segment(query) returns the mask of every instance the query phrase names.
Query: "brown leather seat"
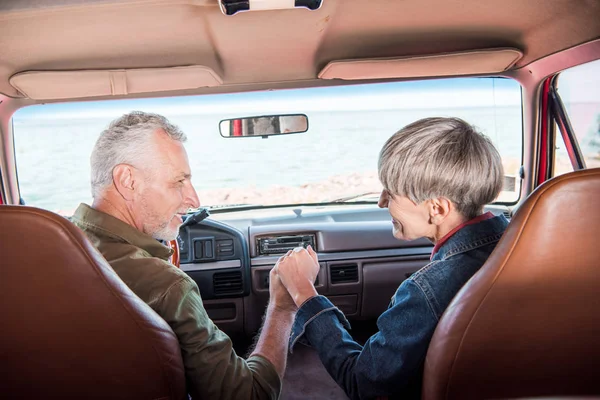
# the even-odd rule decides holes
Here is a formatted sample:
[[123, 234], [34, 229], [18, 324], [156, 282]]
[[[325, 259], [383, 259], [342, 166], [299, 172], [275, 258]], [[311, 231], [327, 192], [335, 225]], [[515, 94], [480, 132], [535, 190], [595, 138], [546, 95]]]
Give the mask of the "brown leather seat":
[[24, 206], [0, 206], [0, 398], [170, 399], [186, 399], [184, 368], [177, 339], [169, 326], [122, 282], [81, 231], [64, 218], [46, 211]]
[[521, 206], [495, 250], [482, 268], [456, 296], [442, 317], [431, 342], [425, 363], [423, 399], [482, 399], [545, 396], [600, 395], [600, 168], [567, 174], [553, 179], [540, 186]]

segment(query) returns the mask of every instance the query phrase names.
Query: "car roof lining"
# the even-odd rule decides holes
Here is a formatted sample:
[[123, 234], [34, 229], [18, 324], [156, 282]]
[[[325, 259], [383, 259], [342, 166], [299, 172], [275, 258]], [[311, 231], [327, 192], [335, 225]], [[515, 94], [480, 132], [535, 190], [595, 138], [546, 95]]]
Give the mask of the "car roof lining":
[[[511, 69], [517, 69], [545, 56], [600, 37], [600, 1], [583, 0], [577, 8], [568, 0], [543, 1], [507, 0], [501, 4], [474, 0], [434, 0], [425, 8], [420, 0], [393, 2], [386, 0], [324, 0], [322, 8], [314, 12], [305, 9], [249, 12], [228, 16], [222, 15], [216, 0], [113, 0], [75, 1], [29, 0], [0, 5], [0, 46], [4, 50], [0, 60], [0, 92], [10, 97], [23, 97], [8, 81], [13, 75], [27, 71], [55, 71], [163, 68], [199, 65], [209, 68], [222, 78], [225, 92], [246, 91], [250, 87], [265, 89], [281, 87], [326, 86], [318, 78], [318, 73], [331, 61], [431, 55], [491, 48], [509, 47], [523, 51], [523, 56]], [[177, 95], [212, 93], [214, 88], [179, 89], [159, 94]], [[473, 74], [490, 72], [468, 65]], [[126, 97], [146, 97], [134, 94]]]

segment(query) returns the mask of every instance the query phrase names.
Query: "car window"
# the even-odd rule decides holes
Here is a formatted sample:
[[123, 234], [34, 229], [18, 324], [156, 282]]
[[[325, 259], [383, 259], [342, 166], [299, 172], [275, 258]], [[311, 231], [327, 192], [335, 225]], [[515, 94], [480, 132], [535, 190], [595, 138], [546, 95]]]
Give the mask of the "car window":
[[[600, 60], [598, 60], [565, 70], [558, 76], [557, 89], [568, 116], [586, 164], [587, 168], [600, 167], [600, 89]], [[555, 168], [554, 175], [559, 175], [573, 170], [560, 133], [557, 133], [557, 150], [555, 158]]]
[[[502, 157], [506, 175], [505, 188], [498, 201], [513, 203], [519, 199], [521, 186], [518, 176], [522, 155], [521, 87], [515, 80], [496, 78], [457, 78], [435, 80], [198, 96], [38, 105], [19, 110], [13, 117], [15, 147], [20, 193], [26, 204], [70, 214], [80, 202], [91, 202], [89, 157], [97, 137], [110, 121], [129, 111], [138, 110], [160, 113], [182, 128], [189, 138], [186, 144], [193, 176], [192, 180], [203, 205], [251, 204], [264, 205], [315, 203], [356, 196], [356, 200], [377, 202], [377, 194], [359, 195], [380, 192], [381, 186], [377, 177], [377, 162], [379, 150], [390, 136], [404, 126], [420, 118], [435, 116], [456, 116], [474, 124], [494, 142]], [[308, 132], [264, 138], [223, 138], [219, 131], [219, 122], [224, 119], [277, 113], [304, 114], [308, 117]]]
[[556, 137], [555, 142], [555, 151], [553, 167], [553, 172], [552, 176], [556, 176], [561, 175], [565, 173], [572, 172], [574, 169], [571, 163], [566, 147], [565, 143], [561, 135], [558, 125], [554, 122], [554, 128]]

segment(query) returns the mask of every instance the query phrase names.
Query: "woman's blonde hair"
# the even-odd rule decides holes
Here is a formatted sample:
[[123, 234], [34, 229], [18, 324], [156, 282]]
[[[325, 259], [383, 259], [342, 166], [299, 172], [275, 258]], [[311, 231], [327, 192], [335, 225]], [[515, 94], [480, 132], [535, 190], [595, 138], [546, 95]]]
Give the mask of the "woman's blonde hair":
[[451, 201], [462, 215], [471, 219], [483, 212], [483, 206], [494, 201], [501, 191], [503, 182], [503, 169], [500, 155], [490, 140], [462, 119], [437, 117], [421, 119], [403, 128], [387, 140], [380, 153], [378, 165], [379, 179], [386, 190], [392, 194], [406, 197], [418, 204], [429, 199], [444, 197]]

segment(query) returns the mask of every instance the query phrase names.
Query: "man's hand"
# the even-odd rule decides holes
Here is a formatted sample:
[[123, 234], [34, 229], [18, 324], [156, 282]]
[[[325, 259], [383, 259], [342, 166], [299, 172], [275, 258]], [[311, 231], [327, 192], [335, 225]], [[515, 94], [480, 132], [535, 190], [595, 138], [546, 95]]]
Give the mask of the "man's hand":
[[270, 296], [269, 303], [271, 303], [274, 307], [283, 311], [288, 311], [295, 312], [297, 309], [297, 307], [287, 290], [282, 283], [278, 274], [278, 269], [275, 267], [271, 269], [270, 274], [269, 288]]
[[306, 300], [318, 295], [314, 287], [314, 283], [317, 277], [320, 268], [317, 256], [311, 246], [306, 249], [299, 247], [289, 252], [284, 256], [280, 258], [271, 274], [277, 274], [282, 283], [286, 287], [294, 302], [298, 307], [303, 304]]
[[278, 262], [270, 273], [269, 289], [270, 295], [269, 304], [267, 308], [263, 325], [262, 330], [252, 355], [259, 355], [265, 358], [271, 362], [282, 380], [285, 372], [286, 365], [288, 344], [292, 326], [297, 309], [297, 307], [287, 290], [282, 283], [278, 274]]

